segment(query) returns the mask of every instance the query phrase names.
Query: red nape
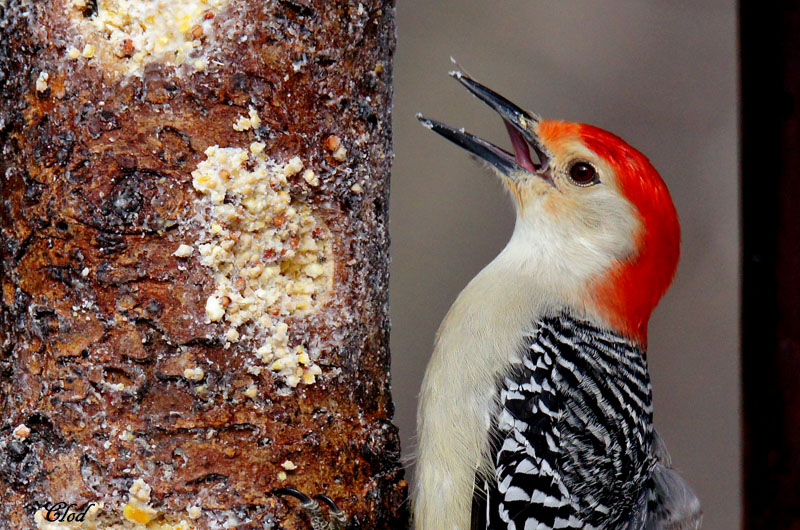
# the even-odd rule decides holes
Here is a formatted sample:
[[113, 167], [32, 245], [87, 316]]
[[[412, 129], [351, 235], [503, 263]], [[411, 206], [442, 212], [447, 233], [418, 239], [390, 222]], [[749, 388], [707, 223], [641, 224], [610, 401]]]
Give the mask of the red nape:
[[637, 253], [629, 260], [620, 264], [593, 287], [591, 295], [595, 305], [614, 327], [646, 346], [647, 341], [647, 326], [651, 313], [671, 283], [677, 266], [680, 252], [680, 228], [675, 208], [667, 187], [648, 159], [617, 136], [591, 125], [580, 125], [578, 129], [580, 137], [586, 146], [609, 163], [616, 173], [622, 193], [637, 209], [642, 222], [637, 238]]

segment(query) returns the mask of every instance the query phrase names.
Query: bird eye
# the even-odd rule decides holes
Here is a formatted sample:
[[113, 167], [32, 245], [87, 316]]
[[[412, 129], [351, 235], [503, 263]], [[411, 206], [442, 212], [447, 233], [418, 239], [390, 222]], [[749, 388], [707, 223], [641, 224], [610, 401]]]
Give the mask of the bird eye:
[[598, 182], [596, 169], [590, 164], [586, 162], [577, 162], [572, 165], [569, 170], [569, 174], [572, 181], [579, 186], [587, 186]]

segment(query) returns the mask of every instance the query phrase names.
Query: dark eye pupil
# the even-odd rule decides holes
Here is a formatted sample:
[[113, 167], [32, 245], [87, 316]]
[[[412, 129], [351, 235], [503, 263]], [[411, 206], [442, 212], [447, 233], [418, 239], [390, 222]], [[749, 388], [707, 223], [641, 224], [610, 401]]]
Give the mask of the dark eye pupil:
[[594, 167], [587, 163], [579, 162], [572, 166], [570, 170], [570, 175], [573, 180], [579, 183], [587, 183], [595, 177], [596, 173]]

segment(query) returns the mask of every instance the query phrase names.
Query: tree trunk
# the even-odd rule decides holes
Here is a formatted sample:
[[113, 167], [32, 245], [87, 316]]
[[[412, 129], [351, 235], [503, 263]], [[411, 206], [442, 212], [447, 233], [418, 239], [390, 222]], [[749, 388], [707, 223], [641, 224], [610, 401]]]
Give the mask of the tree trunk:
[[[165, 2], [143, 0], [0, 0], [0, 207], [2, 296], [0, 374], [0, 528], [125, 529], [309, 528], [297, 502], [272, 493], [285, 486], [330, 497], [350, 515], [352, 528], [400, 528], [407, 527], [406, 492], [389, 388], [388, 317], [388, 176], [392, 156], [390, 118], [394, 15], [393, 0], [192, 0]], [[46, 507], [59, 502], [73, 505], [68, 514], [89, 510], [83, 522], [50, 524]]]

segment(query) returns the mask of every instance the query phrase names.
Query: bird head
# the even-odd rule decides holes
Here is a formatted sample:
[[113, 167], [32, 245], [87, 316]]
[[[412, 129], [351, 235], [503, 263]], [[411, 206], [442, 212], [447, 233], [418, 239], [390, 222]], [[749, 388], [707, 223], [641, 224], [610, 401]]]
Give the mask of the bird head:
[[513, 153], [460, 129], [418, 116], [424, 125], [464, 148], [490, 166], [504, 181], [514, 199], [517, 216], [514, 233], [505, 252], [513, 255], [523, 272], [533, 275], [554, 294], [615, 330], [642, 344], [646, 344], [647, 324], [653, 310], [673, 279], [679, 257], [680, 231], [677, 214], [666, 185], [646, 157], [615, 135], [590, 125], [544, 119], [521, 108], [460, 72], [451, 72], [470, 92], [494, 109], [504, 120], [513, 148]]

